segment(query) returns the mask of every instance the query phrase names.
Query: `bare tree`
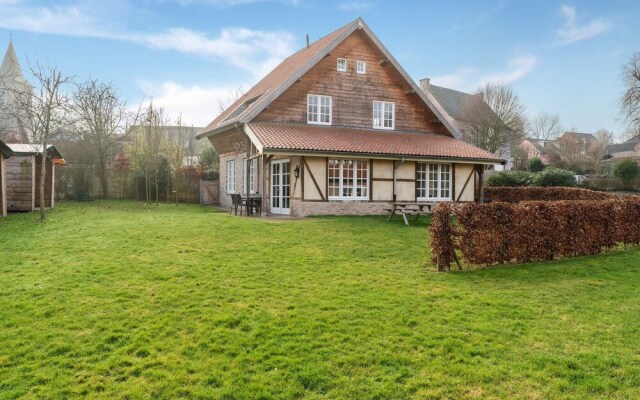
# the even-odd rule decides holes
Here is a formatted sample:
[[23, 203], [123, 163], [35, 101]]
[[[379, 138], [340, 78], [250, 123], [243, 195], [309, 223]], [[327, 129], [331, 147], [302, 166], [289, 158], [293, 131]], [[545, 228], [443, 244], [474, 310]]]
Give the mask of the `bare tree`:
[[511, 145], [518, 144], [524, 139], [526, 122], [525, 108], [514, 91], [509, 86], [492, 83], [488, 83], [476, 90], [477, 98], [484, 100], [489, 109], [477, 101], [472, 99], [463, 105], [462, 114], [469, 128], [465, 133], [465, 140], [492, 153], [508, 149]]
[[73, 102], [72, 107], [78, 127], [80, 138], [91, 143], [98, 166], [99, 177], [103, 198], [109, 197], [108, 163], [116, 151], [116, 144], [125, 138], [128, 133], [126, 127], [136, 124], [140, 111], [140, 107], [137, 112], [130, 112], [127, 108], [126, 102], [122, 100], [113, 85], [109, 83], [103, 83], [91, 78], [77, 86], [72, 96]]
[[42, 161], [40, 167], [39, 197], [40, 209], [40, 221], [46, 220], [45, 201], [46, 159], [48, 144], [55, 134], [68, 126], [68, 110], [69, 100], [67, 94], [62, 90], [65, 86], [72, 82], [72, 78], [65, 75], [56, 67], [42, 67], [37, 64], [33, 66], [29, 63], [29, 70], [34, 79], [37, 86], [26, 92], [22, 91], [14, 93], [15, 116], [31, 137], [31, 142], [39, 144]]
[[587, 154], [591, 161], [593, 167], [593, 171], [597, 174], [601, 174], [604, 173], [605, 165], [603, 157], [607, 154], [607, 149], [609, 145], [613, 144], [614, 140], [614, 136], [613, 133], [605, 129], [600, 129], [594, 133], [597, 141], [587, 148]]
[[233, 90], [228, 90], [227, 97], [223, 100], [219, 100], [218, 103], [219, 112], [222, 113], [230, 106], [234, 103], [244, 95], [244, 90], [241, 86]]
[[634, 54], [627, 64], [623, 68], [623, 78], [626, 88], [621, 100], [621, 112], [626, 122], [631, 126], [638, 128], [640, 128], [640, 52]]
[[563, 127], [561, 126], [559, 116], [556, 114], [550, 114], [546, 112], [541, 112], [532, 118], [528, 127], [528, 136], [530, 137], [542, 139], [553, 139], [558, 137], [563, 131]]

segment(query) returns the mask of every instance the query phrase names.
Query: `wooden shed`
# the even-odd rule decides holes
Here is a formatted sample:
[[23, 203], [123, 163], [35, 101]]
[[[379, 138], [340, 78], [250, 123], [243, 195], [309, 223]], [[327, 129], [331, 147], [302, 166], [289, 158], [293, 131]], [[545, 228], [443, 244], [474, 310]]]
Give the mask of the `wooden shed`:
[[5, 188], [5, 171], [6, 167], [4, 161], [13, 155], [13, 153], [9, 147], [5, 143], [0, 140], [0, 217], [5, 217], [7, 213], [6, 191]]
[[[40, 173], [42, 158], [40, 146], [35, 144], [7, 144], [13, 155], [5, 160], [4, 168], [6, 199], [6, 207], [8, 211], [34, 211], [40, 209], [39, 192]], [[53, 208], [55, 204], [55, 165], [65, 165], [63, 157], [55, 147], [51, 145], [47, 149], [45, 160], [46, 164], [45, 199], [45, 208]]]

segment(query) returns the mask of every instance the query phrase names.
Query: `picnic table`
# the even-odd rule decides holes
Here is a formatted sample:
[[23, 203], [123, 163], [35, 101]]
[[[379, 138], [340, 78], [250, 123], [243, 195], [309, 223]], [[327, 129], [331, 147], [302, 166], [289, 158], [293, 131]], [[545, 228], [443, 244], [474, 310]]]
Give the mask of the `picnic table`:
[[389, 202], [390, 208], [384, 209], [390, 213], [388, 218], [389, 222], [395, 214], [402, 215], [405, 225], [410, 226], [407, 216], [415, 216], [414, 222], [422, 215], [427, 215], [432, 213], [432, 210], [436, 203], [420, 202]]

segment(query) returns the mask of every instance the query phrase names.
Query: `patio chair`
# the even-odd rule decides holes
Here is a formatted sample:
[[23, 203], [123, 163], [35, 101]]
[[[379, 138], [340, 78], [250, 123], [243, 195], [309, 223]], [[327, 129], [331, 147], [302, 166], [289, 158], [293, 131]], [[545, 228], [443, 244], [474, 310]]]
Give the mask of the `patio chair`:
[[238, 208], [240, 208], [240, 215], [242, 215], [242, 209], [247, 207], [246, 206], [246, 200], [242, 199], [241, 195], [239, 194], [231, 194], [232, 203], [230, 211], [230, 214], [235, 211], [235, 215], [238, 215]]

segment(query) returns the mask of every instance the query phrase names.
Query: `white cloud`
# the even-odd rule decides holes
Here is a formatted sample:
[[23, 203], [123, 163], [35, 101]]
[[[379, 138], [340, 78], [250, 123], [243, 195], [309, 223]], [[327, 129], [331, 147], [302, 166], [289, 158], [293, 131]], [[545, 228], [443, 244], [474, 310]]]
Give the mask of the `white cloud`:
[[366, 11], [372, 8], [372, 3], [367, 1], [348, 1], [340, 4], [339, 6], [340, 10], [347, 12], [359, 12]]
[[155, 49], [175, 51], [219, 58], [233, 65], [251, 72], [258, 76], [262, 76], [268, 72], [283, 59], [293, 52], [294, 44], [294, 36], [285, 32], [256, 31], [244, 28], [231, 28], [222, 30], [218, 37], [210, 38], [204, 33], [181, 28], [173, 28], [164, 32], [149, 34], [138, 34], [130, 35], [129, 39]]
[[573, 43], [598, 36], [608, 31], [612, 26], [611, 22], [604, 18], [600, 18], [593, 20], [587, 24], [583, 25], [579, 25], [577, 19], [576, 8], [565, 5], [561, 7], [561, 12], [564, 16], [566, 20], [564, 26], [557, 31], [559, 38], [559, 44], [563, 45]]
[[221, 31], [218, 36], [212, 37], [203, 32], [199, 32], [183, 28], [170, 28], [160, 32], [134, 32], [112, 26], [108, 20], [102, 20], [88, 9], [77, 6], [57, 7], [26, 7], [18, 5], [6, 7], [0, 15], [0, 27], [15, 30], [82, 37], [90, 37], [126, 41], [140, 44], [153, 49], [174, 51], [219, 59], [227, 63], [250, 72], [256, 77], [264, 75], [282, 60], [293, 52], [295, 40], [292, 34], [285, 32], [259, 31], [245, 28], [228, 28]]
[[139, 82], [140, 87], [148, 98], [152, 98], [155, 105], [163, 107], [167, 116], [173, 121], [180, 115], [182, 115], [183, 124], [203, 127], [212, 121], [220, 112], [219, 107], [220, 102], [227, 104], [232, 92], [238, 89], [241, 85], [235, 86], [214, 86], [210, 87], [197, 85], [189, 86], [185, 86], [171, 81], [160, 83], [156, 83], [147, 81]]
[[464, 68], [460, 68], [453, 72], [453, 73], [435, 77], [431, 79], [431, 82], [436, 85], [454, 89], [463, 90], [466, 86], [466, 84], [471, 76], [475, 72], [475, 68], [465, 67]]
[[538, 61], [536, 56], [531, 54], [513, 57], [508, 61], [506, 69], [500, 72], [487, 75], [480, 79], [479, 85], [489, 82], [508, 84], [517, 81], [531, 72], [536, 66]]

